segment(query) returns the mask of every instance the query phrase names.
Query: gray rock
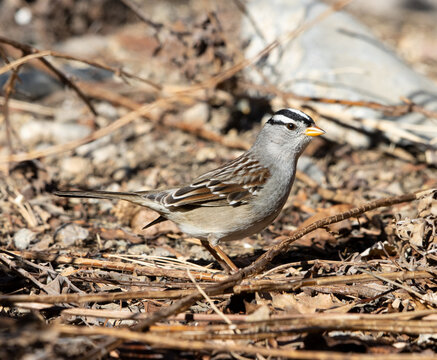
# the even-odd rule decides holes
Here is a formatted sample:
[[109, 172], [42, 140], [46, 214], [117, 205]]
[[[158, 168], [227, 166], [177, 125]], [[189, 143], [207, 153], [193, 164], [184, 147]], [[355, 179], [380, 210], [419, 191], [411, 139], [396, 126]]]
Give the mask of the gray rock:
[[[25, 69], [20, 71], [19, 76], [20, 80], [15, 83], [14, 92], [14, 97], [29, 100], [34, 100], [42, 98], [54, 92], [62, 89], [62, 85], [55, 78], [44, 72], [32, 68], [30, 69]], [[0, 88], [3, 88], [10, 75], [11, 74], [8, 73], [0, 75]]]
[[97, 149], [92, 152], [93, 162], [95, 165], [104, 163], [110, 159], [115, 159], [118, 153], [118, 147], [114, 144], [109, 144], [107, 145]]
[[[259, 62], [263, 77], [255, 70], [248, 67], [246, 74], [254, 82], [263, 84], [265, 78], [284, 91], [290, 91], [303, 96], [353, 100], [375, 101], [389, 105], [401, 104], [400, 97], [406, 97], [430, 110], [437, 110], [437, 86], [430, 80], [416, 73], [391, 50], [383, 44], [364, 25], [343, 11], [332, 14], [291, 41], [273, 51]], [[368, 147], [375, 141], [374, 137], [362, 133], [362, 129], [373, 134], [380, 125], [387, 126], [382, 131], [383, 135], [396, 143], [429, 144], [437, 137], [437, 128], [431, 120], [418, 113], [414, 113], [392, 119], [385, 117], [382, 113], [362, 107], [347, 108], [340, 105], [316, 104], [315, 107], [322, 113], [327, 112], [335, 118], [336, 114], [347, 114], [350, 121], [343, 127], [330, 120], [326, 137], [341, 143], [347, 142], [355, 147]], [[247, 3], [248, 13], [257, 14], [257, 24], [263, 24], [262, 30], [265, 40], [258, 35], [245, 16], [242, 21], [242, 37], [250, 42], [245, 54], [247, 58], [252, 57], [273, 40], [289, 32], [303, 23], [311, 21], [327, 9], [327, 5], [315, 0], [280, 0], [268, 1], [255, 0]], [[354, 117], [370, 120], [366, 122], [354, 121]], [[391, 121], [397, 124], [390, 127]], [[382, 118], [388, 121], [382, 124]], [[320, 124], [325, 127], [326, 121]]]
[[104, 51], [108, 45], [108, 37], [106, 36], [94, 34], [84, 34], [84, 35], [69, 38], [55, 46], [55, 49], [59, 51], [71, 54], [77, 57], [88, 58], [92, 58], [98, 56], [100, 52]]
[[80, 156], [85, 156], [92, 152], [93, 151], [98, 149], [108, 144], [111, 140], [111, 136], [108, 135], [91, 142], [83, 145], [79, 147], [76, 149], [76, 153]]
[[300, 171], [305, 173], [319, 184], [323, 184], [325, 180], [325, 177], [323, 172], [314, 162], [310, 157], [303, 155], [305, 156], [301, 156], [297, 165], [297, 169]]
[[75, 156], [71, 157], [67, 157], [61, 160], [61, 168], [65, 175], [75, 175], [86, 174], [87, 169], [90, 165], [90, 160], [86, 158]]
[[130, 246], [128, 249], [128, 253], [131, 254], [137, 255], [150, 254], [151, 252], [151, 251], [150, 247], [146, 244], [138, 244], [136, 245]]
[[201, 102], [200, 102], [184, 111], [182, 115], [182, 120], [185, 122], [193, 123], [197, 124], [202, 123], [206, 123], [209, 117], [209, 108], [208, 104]]
[[83, 228], [76, 224], [71, 223], [58, 229], [55, 235], [55, 241], [61, 243], [66, 247], [74, 245], [79, 245], [81, 241], [87, 238], [89, 234], [88, 230]]
[[61, 123], [49, 121], [38, 121], [31, 121], [25, 124], [20, 128], [19, 133], [21, 141], [29, 145], [34, 145], [43, 142], [52, 142], [56, 144], [64, 143], [82, 138], [88, 135], [92, 131], [87, 126], [74, 123]]
[[24, 228], [19, 230], [15, 233], [13, 238], [13, 242], [15, 246], [18, 250], [24, 250], [28, 248], [32, 241], [36, 238], [36, 234], [30, 230], [25, 228]]

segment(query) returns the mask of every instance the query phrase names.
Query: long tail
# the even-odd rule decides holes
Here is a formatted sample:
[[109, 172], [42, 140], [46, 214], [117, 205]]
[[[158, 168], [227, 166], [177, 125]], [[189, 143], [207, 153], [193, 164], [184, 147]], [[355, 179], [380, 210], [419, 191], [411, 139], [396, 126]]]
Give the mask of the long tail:
[[147, 192], [136, 193], [132, 192], [120, 192], [98, 191], [54, 191], [55, 195], [63, 197], [84, 198], [109, 199], [113, 199], [124, 200], [140, 205], [149, 207], [150, 203], [145, 196]]
[[147, 191], [135, 193], [133, 192], [120, 192], [98, 191], [54, 191], [55, 195], [63, 197], [84, 198], [109, 199], [113, 199], [124, 200], [143, 206], [148, 207], [160, 213], [160, 216], [156, 219], [143, 227], [145, 229], [156, 224], [166, 220], [166, 218], [162, 216], [160, 211], [163, 207], [157, 203], [150, 200], [145, 195], [152, 193]]

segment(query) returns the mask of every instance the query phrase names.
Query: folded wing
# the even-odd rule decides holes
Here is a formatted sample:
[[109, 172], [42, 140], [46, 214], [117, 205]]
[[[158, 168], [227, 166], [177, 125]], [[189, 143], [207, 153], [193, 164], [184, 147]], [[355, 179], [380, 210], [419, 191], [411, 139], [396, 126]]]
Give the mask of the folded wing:
[[205, 174], [196, 179], [189, 185], [163, 193], [156, 193], [152, 195], [166, 207], [199, 206], [237, 206], [247, 203], [251, 197], [256, 196], [258, 192], [263, 186], [270, 176], [269, 170], [262, 166], [255, 160], [248, 158], [245, 154], [229, 163], [219, 168]]

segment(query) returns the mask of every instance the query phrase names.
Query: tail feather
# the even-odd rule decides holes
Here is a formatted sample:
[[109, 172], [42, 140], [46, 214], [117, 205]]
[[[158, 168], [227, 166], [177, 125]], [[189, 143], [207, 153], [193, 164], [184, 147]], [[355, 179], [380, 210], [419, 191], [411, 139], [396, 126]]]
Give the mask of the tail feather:
[[147, 192], [138, 193], [130, 192], [121, 192], [99, 191], [54, 191], [54, 195], [63, 197], [80, 198], [85, 198], [108, 199], [113, 199], [124, 200], [140, 205], [145, 206], [149, 206], [150, 204], [144, 196]]

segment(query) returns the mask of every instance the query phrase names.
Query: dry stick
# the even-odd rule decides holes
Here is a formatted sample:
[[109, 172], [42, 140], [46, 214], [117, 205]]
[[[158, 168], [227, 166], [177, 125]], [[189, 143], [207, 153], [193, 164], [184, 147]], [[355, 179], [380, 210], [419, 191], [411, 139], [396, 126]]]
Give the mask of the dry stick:
[[280, 96], [286, 99], [293, 99], [308, 102], [313, 102], [329, 104], [338, 104], [348, 106], [364, 107], [376, 110], [381, 111], [387, 116], [391, 116], [395, 117], [404, 115], [413, 112], [418, 112], [428, 117], [437, 118], [437, 112], [435, 112], [428, 110], [406, 98], [400, 98], [405, 104], [393, 105], [388, 105], [372, 101], [362, 101], [364, 100], [357, 101], [345, 99], [336, 99], [320, 97], [316, 97], [304, 96], [291, 92], [282, 91], [275, 86], [268, 86], [251, 83], [243, 80], [238, 80], [241, 85], [252, 90], [256, 90], [275, 95]]
[[410, 287], [403, 285], [405, 284], [400, 284], [396, 282], [386, 278], [380, 274], [376, 274], [372, 272], [361, 269], [358, 269], [359, 271], [372, 276], [379, 280], [384, 281], [392, 285], [402, 289], [415, 296], [421, 300], [435, 306], [437, 305], [437, 301], [436, 301], [431, 298], [427, 298], [423, 295], [416, 291]]
[[14, 69], [12, 73], [8, 79], [4, 87], [5, 96], [5, 100], [3, 106], [3, 116], [5, 125], [6, 133], [7, 144], [9, 149], [9, 153], [12, 154], [14, 151], [12, 141], [12, 137], [13, 129], [10, 123], [9, 114], [9, 110], [8, 103], [13, 92], [14, 85], [18, 77], [18, 73], [19, 69]]
[[23, 303], [36, 302], [49, 304], [64, 303], [76, 303], [80, 304], [88, 302], [109, 302], [121, 300], [142, 299], [177, 299], [187, 295], [193, 293], [193, 290], [177, 290], [155, 291], [143, 291], [119, 292], [115, 293], [79, 294], [44, 295], [0, 295], [0, 303], [4, 304], [16, 302]]
[[55, 295], [56, 291], [46, 286], [33, 277], [30, 273], [25, 270], [17, 265], [14, 261], [8, 258], [7, 256], [0, 254], [0, 261], [19, 274], [19, 275], [32, 282], [40, 289], [46, 292], [47, 293], [51, 293]]
[[[261, 291], [265, 292], [272, 291], [295, 291], [304, 287], [317, 286], [323, 286], [336, 284], [359, 283], [373, 281], [375, 277], [373, 274], [358, 274], [356, 275], [351, 275], [329, 276], [325, 277], [299, 280], [280, 281], [276, 280], [256, 280], [248, 284], [238, 285], [234, 286], [233, 291], [236, 294], [244, 292], [257, 292]], [[427, 271], [404, 271], [400, 272], [392, 272], [376, 274], [381, 277], [380, 281], [399, 280], [405, 280], [434, 278], [434, 275]], [[388, 280], [382, 280], [382, 278], [386, 279]]]
[[[347, 219], [352, 217], [356, 217], [368, 211], [405, 202], [410, 202], [435, 193], [437, 189], [430, 190], [413, 193], [392, 197], [385, 198], [369, 202], [361, 206], [339, 214], [322, 219], [303, 228], [297, 230], [288, 238], [271, 248], [253, 263], [219, 283], [205, 288], [204, 292], [210, 296], [222, 293], [239, 284], [244, 279], [257, 274], [264, 270], [267, 265], [277, 256], [287, 250], [291, 244], [303, 236], [319, 228], [327, 226]], [[185, 311], [198, 300], [202, 299], [202, 296], [198, 291], [154, 313], [147, 319], [134, 326], [132, 330], [143, 331], [153, 324], [179, 312]], [[114, 349], [120, 345], [123, 341], [119, 339], [110, 339], [107, 343], [93, 350], [83, 358], [90, 359], [101, 356]]]
[[[79, 266], [87, 266], [95, 268], [134, 272], [139, 275], [158, 276], [162, 276], [188, 280], [189, 278], [185, 270], [162, 268], [155, 266], [144, 266], [118, 261], [109, 261], [62, 255], [43, 252], [36, 252], [22, 251], [24, 252], [14, 253], [26, 259], [39, 259], [39, 260], [55, 262], [61, 264], [67, 264]], [[191, 273], [197, 280], [216, 281], [220, 281], [226, 278], [226, 275], [196, 271]]]
[[[10, 63], [14, 65], [27, 62], [32, 59], [41, 58], [47, 56], [51, 56], [68, 60], [81, 62], [89, 65], [109, 71], [118, 76], [134, 79], [146, 83], [158, 91], [162, 91], [162, 86], [151, 81], [121, 69], [112, 67], [100, 62], [81, 58], [64, 53], [51, 50], [43, 50], [41, 51], [26, 44], [20, 43], [0, 36], [0, 42], [5, 43], [26, 52], [30, 55], [18, 59]], [[5, 67], [0, 68], [0, 74], [11, 69], [11, 67], [3, 66]]]
[[115, 337], [125, 340], [144, 342], [160, 348], [164, 348], [197, 351], [206, 351], [235, 352], [249, 354], [259, 354], [265, 356], [271, 356], [292, 359], [299, 359], [340, 360], [372, 360], [376, 359], [393, 360], [426, 360], [435, 358], [433, 354], [429, 355], [401, 354], [353, 354], [336, 352], [291, 350], [277, 349], [270, 349], [257, 346], [222, 343], [213, 343], [202, 341], [188, 341], [168, 335], [164, 336], [161, 334], [141, 333], [122, 328], [117, 329], [102, 327], [95, 327], [91, 328], [65, 325], [57, 325], [52, 328], [64, 335], [84, 336], [101, 335]]
[[42, 51], [35, 53], [29, 54], [9, 63], [6, 65], [0, 68], [0, 75], [9, 71], [17, 69], [19, 66], [30, 61], [30, 60], [37, 59], [47, 56], [51, 54], [51, 51], [47, 50], [43, 51]]
[[[56, 111], [50, 107], [24, 101], [13, 99], [9, 99], [8, 104], [9, 108], [22, 111], [33, 113], [41, 115], [48, 117], [54, 117]], [[0, 96], [0, 106], [5, 106], [5, 98]]]
[[[82, 92], [63, 72], [58, 69], [46, 59], [37, 55], [36, 58], [40, 61], [59, 78], [60, 81], [67, 86], [73, 89], [77, 94], [85, 103], [90, 110], [95, 116], [97, 113], [93, 106], [88, 99]], [[21, 50], [25, 54], [29, 54], [38, 53], [39, 51], [31, 46], [14, 41], [0, 36], [0, 42], [5, 43]]]
[[141, 10], [141, 8], [133, 2], [129, 0], [119, 0], [134, 13], [145, 23], [156, 30], [157, 31], [161, 29], [164, 25], [162, 23], [158, 23], [151, 20], [145, 16]]
[[[49, 273], [54, 276], [57, 276], [67, 283], [68, 287], [73, 290], [79, 293], [85, 294], [85, 292], [80, 289], [72, 283], [71, 282], [69, 278], [60, 274], [54, 270], [46, 266], [43, 266], [39, 264], [37, 264], [27, 260], [12, 252], [4, 249], [0, 249], [0, 252], [2, 252], [16, 259], [18, 263], [21, 263], [26, 265], [30, 267], [33, 267], [43, 272]], [[0, 297], [1, 299], [1, 294]]]
[[28, 153], [16, 154], [0, 157], [0, 163], [9, 162], [18, 162], [30, 160], [72, 150], [80, 146], [103, 137], [124, 126], [141, 116], [145, 116], [156, 107], [165, 103], [170, 100], [163, 99], [144, 105], [136, 111], [133, 111], [118, 119], [114, 122], [107, 126], [102, 128], [83, 138], [69, 142], [70, 143], [53, 146], [47, 149], [33, 151]]
[[[0, 304], [11, 303], [44, 303], [48, 304], [63, 303], [109, 302], [117, 300], [146, 299], [177, 299], [195, 293], [196, 289], [183, 289], [179, 290], [150, 290], [114, 292], [110, 293], [84, 294], [39, 295], [0, 295]], [[360, 283], [374, 281], [375, 275], [357, 274], [353, 275], [331, 276], [311, 279], [282, 281], [274, 280], [254, 280], [247, 284], [237, 285], [233, 287], [232, 292], [238, 294], [246, 292], [289, 291], [295, 291], [304, 287], [315, 286], [323, 286], [335, 284], [356, 283]], [[377, 275], [381, 277], [380, 281], [421, 279], [434, 278], [434, 275], [426, 271], [403, 271], [399, 272], [378, 273]], [[135, 268], [135, 273], [140, 275], [141, 269]], [[160, 276], [170, 277], [163, 272], [159, 272]], [[221, 276], [213, 275], [219, 279], [225, 276]], [[193, 273], [199, 280], [199, 274]]]

